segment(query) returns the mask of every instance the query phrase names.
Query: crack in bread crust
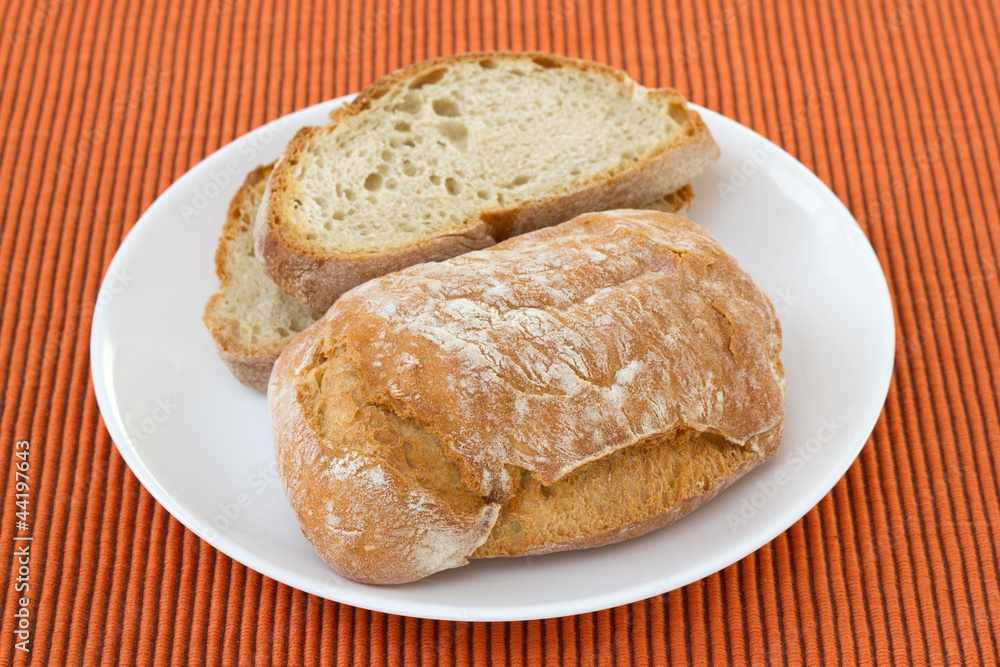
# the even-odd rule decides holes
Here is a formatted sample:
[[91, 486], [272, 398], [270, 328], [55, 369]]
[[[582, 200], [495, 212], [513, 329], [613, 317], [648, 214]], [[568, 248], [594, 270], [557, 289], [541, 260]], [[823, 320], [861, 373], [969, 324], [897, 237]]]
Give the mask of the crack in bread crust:
[[504, 507], [486, 542], [473, 554], [473, 558], [528, 555], [599, 546], [637, 537], [662, 527], [707, 502], [746, 472], [771, 456], [780, 443], [781, 425], [756, 439], [755, 448], [741, 447], [712, 434], [686, 431], [660, 436], [635, 444], [581, 467], [548, 487], [529, 475], [524, 476], [521, 489]]
[[[684, 219], [659, 213], [631, 212], [587, 214], [557, 228], [515, 238], [493, 248], [438, 263], [418, 266], [368, 283], [344, 296], [334, 310], [350, 314], [350, 326], [330, 317], [356, 348], [362, 381], [377, 400], [428, 425], [481, 477], [470, 485], [487, 498], [506, 500], [511, 483], [502, 466], [521, 466], [549, 485], [579, 466], [648, 436], [677, 426], [718, 432], [739, 445], [780, 422], [783, 392], [777, 371], [771, 361], [781, 336], [771, 304], [733, 260], [703, 229]], [[488, 430], [469, 425], [479, 419], [492, 425]], [[591, 382], [598, 378], [615, 379], [609, 384]]]
[[455, 453], [444, 447], [439, 438], [418, 420], [402, 415], [368, 395], [358, 374], [357, 363], [346, 342], [341, 338], [315, 350], [307, 372], [300, 375], [296, 383], [297, 395], [312, 426], [326, 444], [376, 459], [415, 487], [422, 489], [436, 500], [463, 514], [480, 512], [485, 501], [462, 482], [462, 470]]

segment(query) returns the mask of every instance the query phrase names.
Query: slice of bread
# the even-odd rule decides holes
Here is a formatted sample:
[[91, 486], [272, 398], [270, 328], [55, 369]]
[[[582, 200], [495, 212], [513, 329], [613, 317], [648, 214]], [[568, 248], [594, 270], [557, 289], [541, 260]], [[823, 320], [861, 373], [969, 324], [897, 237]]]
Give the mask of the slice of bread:
[[645, 89], [617, 70], [600, 64], [541, 53], [488, 52], [456, 55], [417, 64], [382, 78], [360, 94], [354, 102], [334, 111], [328, 126], [303, 128], [290, 142], [269, 179], [255, 229], [257, 254], [263, 268], [288, 294], [318, 310], [326, 310], [342, 292], [369, 279], [417, 263], [448, 258], [566, 220], [582, 212], [641, 206], [689, 183], [718, 157], [719, 150], [703, 122], [674, 89]]
[[301, 331], [323, 314], [310, 309], [285, 294], [261, 270], [253, 249], [253, 225], [272, 166], [259, 166], [249, 174], [231, 202], [215, 256], [216, 270], [220, 282], [219, 291], [209, 299], [202, 317], [216, 344], [217, 351], [240, 382], [259, 391], [265, 391], [272, 367], [282, 349]]
[[[219, 354], [236, 377], [247, 386], [263, 392], [278, 354], [297, 334], [321, 316], [321, 312], [310, 309], [285, 294], [262, 270], [255, 256], [253, 242], [253, 225], [272, 165], [261, 166], [250, 172], [231, 202], [216, 253], [216, 271], [220, 282], [219, 291], [209, 299], [204, 312], [203, 319], [216, 345]], [[694, 194], [690, 186], [684, 186], [679, 190], [648, 204], [643, 208], [683, 214], [690, 207]]]

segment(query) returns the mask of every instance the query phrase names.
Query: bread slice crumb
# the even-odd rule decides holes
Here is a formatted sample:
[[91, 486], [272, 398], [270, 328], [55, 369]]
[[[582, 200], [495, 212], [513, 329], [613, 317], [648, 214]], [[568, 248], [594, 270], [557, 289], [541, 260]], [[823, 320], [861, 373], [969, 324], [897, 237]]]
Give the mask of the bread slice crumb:
[[[202, 317], [216, 345], [219, 354], [236, 378], [245, 385], [259, 391], [265, 391], [273, 365], [281, 351], [296, 335], [320, 317], [322, 313], [307, 307], [284, 293], [262, 270], [255, 255], [253, 243], [253, 225], [272, 165], [264, 165], [251, 171], [231, 202], [216, 253], [216, 271], [219, 278], [219, 291], [209, 299]], [[647, 204], [644, 208], [683, 214], [689, 209], [695, 194], [689, 185]]]

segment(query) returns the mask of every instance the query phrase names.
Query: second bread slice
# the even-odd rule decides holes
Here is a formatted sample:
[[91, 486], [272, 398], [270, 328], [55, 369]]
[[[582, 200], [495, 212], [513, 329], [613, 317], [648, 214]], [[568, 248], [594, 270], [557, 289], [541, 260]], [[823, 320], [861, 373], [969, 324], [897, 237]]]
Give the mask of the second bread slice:
[[641, 206], [685, 185], [717, 159], [719, 151], [704, 123], [675, 90], [643, 88], [619, 71], [600, 64], [546, 54], [489, 52], [458, 55], [419, 63], [383, 78], [334, 113], [328, 126], [303, 128], [289, 144], [270, 177], [256, 225], [256, 250], [263, 269], [288, 294], [317, 310], [326, 310], [342, 292], [371, 278], [420, 262], [444, 259], [565, 220], [585, 211]]
[[[258, 167], [250, 172], [231, 202], [216, 253], [216, 271], [219, 278], [219, 291], [210, 298], [204, 311], [203, 320], [213, 338], [219, 354], [235, 377], [245, 385], [260, 391], [265, 391], [272, 368], [280, 352], [301, 331], [320, 317], [323, 313], [308, 308], [282, 292], [262, 270], [255, 256], [253, 244], [253, 225], [272, 165]], [[643, 208], [678, 214], [686, 213], [695, 195], [689, 185], [647, 204]]]
[[215, 255], [216, 271], [219, 281], [219, 291], [210, 298], [204, 310], [203, 320], [213, 339], [218, 353], [238, 380], [248, 387], [264, 392], [274, 363], [281, 351], [300, 332], [323, 314], [310, 309], [285, 294], [261, 271], [253, 249], [253, 224], [272, 166], [258, 166], [248, 174], [245, 181], [231, 201]]

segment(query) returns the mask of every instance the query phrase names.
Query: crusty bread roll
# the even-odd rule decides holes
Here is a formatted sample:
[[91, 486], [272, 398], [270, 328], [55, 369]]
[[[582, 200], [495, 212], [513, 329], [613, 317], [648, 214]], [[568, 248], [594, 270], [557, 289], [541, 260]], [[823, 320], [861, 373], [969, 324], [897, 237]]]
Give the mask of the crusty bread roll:
[[303, 531], [318, 553], [344, 576], [366, 583], [406, 583], [478, 557], [512, 556], [602, 545], [650, 532], [693, 510], [777, 450], [783, 421], [784, 399], [780, 328], [770, 301], [718, 242], [694, 222], [667, 213], [621, 210], [581, 215], [568, 222], [439, 263], [422, 264], [370, 281], [344, 294], [324, 316], [291, 343], [279, 357], [267, 389], [279, 473]]

